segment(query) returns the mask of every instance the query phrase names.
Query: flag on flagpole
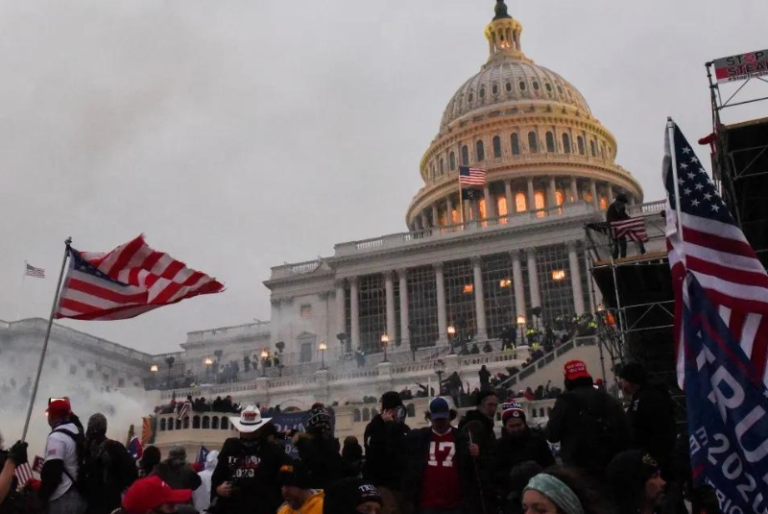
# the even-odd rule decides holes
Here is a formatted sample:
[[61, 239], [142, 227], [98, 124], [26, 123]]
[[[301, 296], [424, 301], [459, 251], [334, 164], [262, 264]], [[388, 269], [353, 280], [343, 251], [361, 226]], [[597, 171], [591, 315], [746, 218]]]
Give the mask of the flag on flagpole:
[[180, 420], [184, 419], [191, 411], [192, 409], [191, 403], [189, 400], [185, 400], [180, 407], [177, 419]]
[[[680, 388], [684, 387], [686, 368], [683, 347], [683, 281], [688, 271], [696, 278], [744, 353], [752, 362], [758, 375], [768, 384], [768, 370], [766, 363], [768, 356], [768, 275], [703, 167], [678, 127], [671, 120], [666, 139], [663, 174], [667, 195], [666, 226], [665, 230], [675, 297], [674, 331], [678, 381]], [[679, 194], [680, 219], [678, 220], [676, 188]]]
[[34, 478], [32, 469], [28, 462], [17, 467], [14, 473], [17, 479], [19, 488], [23, 488], [26, 483], [30, 480]]
[[463, 166], [459, 166], [459, 182], [462, 188], [482, 188], [486, 182], [486, 170], [479, 168]]
[[722, 512], [766, 512], [768, 497], [768, 442], [765, 437], [768, 432], [768, 391], [763, 381], [764, 377], [744, 351], [743, 346], [733, 335], [732, 328], [725, 321], [694, 272], [688, 272], [684, 280], [683, 305], [685, 384], [691, 468], [694, 486], [708, 486], [715, 489]]
[[45, 269], [41, 268], [34, 267], [27, 263], [25, 263], [25, 276], [44, 279], [45, 277]]
[[626, 238], [638, 242], [648, 242], [645, 219], [642, 217], [636, 217], [628, 219], [610, 222], [613, 239], [621, 239]]
[[133, 436], [129, 442], [126, 448], [129, 454], [130, 454], [134, 461], [138, 461], [143, 455], [143, 445], [137, 436]]
[[210, 451], [206, 447], [201, 445], [196, 458], [196, 463], [201, 465], [204, 467], [206, 463], [206, 459]]
[[104, 254], [78, 251], [70, 247], [70, 263], [60, 297], [56, 318], [69, 318], [83, 320], [113, 320], [128, 319], [165, 305], [169, 305], [196, 296], [224, 291], [223, 285], [208, 275], [192, 269], [165, 253], [154, 250], [145, 243], [142, 235], [130, 242]]
[[143, 417], [142, 422], [141, 444], [144, 445], [150, 444], [153, 436], [152, 425], [152, 417]]

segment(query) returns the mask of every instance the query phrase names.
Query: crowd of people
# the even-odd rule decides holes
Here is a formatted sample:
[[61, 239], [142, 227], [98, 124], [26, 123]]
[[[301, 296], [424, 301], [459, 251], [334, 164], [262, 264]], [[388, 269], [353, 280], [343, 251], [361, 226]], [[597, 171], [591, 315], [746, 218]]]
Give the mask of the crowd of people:
[[[687, 459], [687, 437], [677, 437], [673, 403], [665, 389], [650, 382], [644, 366], [631, 362], [617, 371], [628, 408], [595, 384], [583, 361], [569, 361], [564, 368], [564, 392], [559, 393], [544, 431], [529, 427], [525, 408], [514, 401], [507, 401], [486, 384], [473, 395], [476, 406], [460, 418], [450, 395], [433, 397], [425, 414], [430, 426], [411, 430], [401, 394], [392, 390], [381, 396], [379, 413], [367, 424], [362, 445], [352, 436], [341, 443], [334, 437], [330, 412], [323, 404], [314, 404], [308, 414], [305, 433], [281, 434], [255, 404], [229, 416], [238, 436], [227, 439], [219, 452], [209, 452], [203, 465], [189, 463], [184, 447], [172, 448], [165, 460], [157, 447], [148, 446], [137, 463], [121, 443], [107, 439], [107, 417], [94, 413], [84, 428], [67, 399], [51, 400], [47, 412], [50, 431], [39, 481], [32, 479], [18, 492], [13, 471], [28, 461], [25, 443], [18, 442], [2, 453], [0, 477], [0, 513], [101, 514], [150, 514], [179, 512], [281, 514], [643, 514], [687, 512], [685, 500], [692, 502], [695, 514], [717, 513], [717, 502], [710, 490], [690, 490], [691, 472]], [[298, 453], [298, 460], [285, 452], [285, 439], [289, 437]], [[554, 457], [549, 443], [560, 443], [559, 458]], [[496, 419], [501, 421], [500, 437], [496, 430]]]

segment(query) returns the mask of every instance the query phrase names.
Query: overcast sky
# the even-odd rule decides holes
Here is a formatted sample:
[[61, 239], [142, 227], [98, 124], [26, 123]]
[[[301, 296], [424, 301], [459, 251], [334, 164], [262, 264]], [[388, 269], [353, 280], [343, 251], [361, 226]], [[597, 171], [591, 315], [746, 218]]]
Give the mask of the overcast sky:
[[[458, 87], [483, 64], [488, 55], [483, 29], [493, 16], [493, 0], [286, 1], [282, 0], [121, 0], [25, 0], [0, 4], [0, 319], [48, 315], [66, 237], [71, 235], [78, 250], [106, 251], [144, 232], [150, 245], [224, 281], [229, 290], [118, 322], [67, 322], [63, 324], [136, 348], [156, 353], [175, 350], [190, 331], [244, 323], [270, 317], [268, 291], [262, 284], [273, 266], [332, 254], [335, 243], [403, 231], [406, 206], [420, 186], [418, 162], [437, 131], [444, 106]], [[691, 141], [709, 133], [711, 124], [704, 62], [716, 58], [768, 47], [764, 25], [755, 20], [768, 20], [768, 1], [654, 0], [639, 2], [553, 0], [549, 2], [508, 2], [511, 14], [523, 22], [522, 49], [536, 62], [561, 74], [583, 93], [595, 114], [619, 140], [618, 162], [639, 178], [648, 200], [661, 199], [660, 167], [665, 116], [673, 115]], [[23, 260], [46, 269], [46, 280], [26, 279], [22, 293]], [[766, 106], [753, 108], [740, 118], [766, 116]]]

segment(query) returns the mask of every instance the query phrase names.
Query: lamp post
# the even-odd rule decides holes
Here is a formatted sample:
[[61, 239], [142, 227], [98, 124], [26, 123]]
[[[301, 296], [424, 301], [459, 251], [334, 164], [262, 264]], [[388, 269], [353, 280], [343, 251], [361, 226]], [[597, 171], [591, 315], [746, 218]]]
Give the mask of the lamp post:
[[207, 357], [204, 359], [204, 363], [206, 367], [206, 380], [208, 380], [210, 375], [211, 366], [212, 366], [214, 361], [211, 357]]
[[455, 352], [453, 340], [456, 333], [456, 328], [452, 325], [451, 325], [447, 327], [447, 333], [449, 340], [450, 347], [450, 351], [449, 354], [451, 355], [455, 354]]
[[326, 369], [324, 357], [325, 353], [328, 349], [327, 344], [323, 341], [321, 341], [318, 346], [318, 350], [320, 351], [321, 355], [321, 369], [324, 370]]
[[525, 344], [524, 337], [524, 328], [526, 324], [526, 319], [524, 315], [518, 315], [517, 318], [517, 325], [519, 326], [520, 330], [520, 338], [521, 336], [520, 343], [521, 345]]
[[446, 366], [444, 360], [438, 359], [433, 366], [436, 373], [438, 377], [438, 381], [437, 396], [442, 396], [442, 376], [445, 371]]
[[262, 377], [266, 377], [266, 360], [269, 356], [268, 350], [264, 349], [263, 349], [260, 354], [262, 365]]
[[153, 376], [152, 382], [153, 386], [157, 386], [157, 374], [159, 370], [158, 365], [153, 363], [150, 367], [150, 371], [152, 374], [152, 378]]
[[383, 362], [388, 362], [387, 348], [389, 344], [390, 340], [388, 334], [384, 333], [381, 337], [381, 345], [383, 349], [384, 354], [384, 358]]
[[166, 363], [168, 367], [168, 387], [170, 390], [171, 384], [171, 371], [173, 366], [175, 362], [175, 358], [172, 356], [168, 356], [165, 360]]

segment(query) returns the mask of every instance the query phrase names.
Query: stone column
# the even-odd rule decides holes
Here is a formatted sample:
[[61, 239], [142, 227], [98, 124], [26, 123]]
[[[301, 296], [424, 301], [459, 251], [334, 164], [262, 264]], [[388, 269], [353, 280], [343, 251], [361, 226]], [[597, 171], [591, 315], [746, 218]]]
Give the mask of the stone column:
[[593, 199], [593, 205], [595, 209], [599, 209], [599, 199], [597, 193], [597, 189], [596, 182], [594, 179], [590, 179], [590, 191], [592, 195]]
[[399, 285], [400, 316], [401, 322], [401, 334], [400, 339], [403, 344], [410, 344], [409, 325], [409, 308], [407, 284], [407, 269], [398, 269]]
[[451, 195], [448, 195], [446, 202], [446, 225], [450, 225], [454, 224], [453, 217], [452, 218], [453, 208], [453, 204]]
[[434, 227], [438, 227], [440, 226], [439, 215], [438, 207], [437, 203], [433, 203], [432, 206], [432, 226]]
[[444, 278], [443, 263], [435, 263], [434, 266], [436, 282], [437, 302], [437, 308], [439, 343], [447, 343], [447, 321], [446, 302]]
[[421, 217], [421, 221], [422, 227], [425, 230], [429, 228], [430, 226], [428, 217], [425, 212], [423, 212], [420, 217]]
[[484, 198], [486, 211], [485, 214], [485, 218], [487, 219], [496, 217], [495, 208], [495, 203], [491, 196], [489, 186], [487, 182], [484, 187]]
[[513, 273], [513, 279], [515, 294], [515, 300], [516, 314], [526, 316], [524, 284], [519, 250], [515, 250], [510, 253], [512, 259]]
[[476, 338], [479, 341], [487, 340], [487, 330], [482, 275], [481, 258], [475, 256], [472, 260], [474, 283], [474, 290], [476, 314], [477, 333]]
[[614, 197], [614, 195], [613, 188], [611, 183], [607, 183], [607, 200], [609, 204], [613, 201]]
[[345, 284], [343, 279], [336, 281], [335, 285], [336, 287], [336, 334], [342, 333], [346, 334], [346, 325]]
[[504, 180], [506, 203], [507, 201], [507, 216], [511, 216], [516, 210], [513, 201], [513, 196], [511, 179]]
[[535, 201], [535, 190], [533, 181], [533, 177], [528, 177], [527, 180], [528, 207], [527, 211], [532, 211], [536, 210]]
[[540, 289], [536, 261], [536, 248], [530, 248], [526, 250], [528, 263], [529, 285], [530, 289], [531, 307], [541, 307]]
[[571, 180], [571, 193], [573, 197], [573, 202], [578, 202], [579, 200], [579, 194], [578, 181], [576, 177], [572, 177]]
[[354, 351], [360, 344], [359, 310], [358, 277], [350, 277], [349, 280], [350, 285], [351, 307], [351, 343]]
[[582, 285], [579, 262], [577, 251], [577, 242], [572, 241], [567, 244], [569, 257], [570, 272], [572, 287], [574, 302], [574, 309], [576, 314], [580, 315], [584, 314], [585, 309], [583, 297], [583, 292]]
[[385, 275], [386, 309], [386, 330], [392, 344], [394, 344], [396, 339], [396, 319], [393, 276], [393, 271], [386, 271]]
[[548, 186], [547, 195], [548, 206], [547, 207], [551, 208], [557, 206], [556, 188], [556, 182], [555, 177], [550, 177]]

